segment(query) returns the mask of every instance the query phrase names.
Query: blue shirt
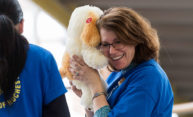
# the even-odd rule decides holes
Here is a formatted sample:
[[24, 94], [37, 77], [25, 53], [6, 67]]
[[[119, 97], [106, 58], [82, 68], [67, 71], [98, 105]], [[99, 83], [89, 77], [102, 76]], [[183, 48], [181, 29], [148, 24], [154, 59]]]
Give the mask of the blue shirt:
[[62, 95], [67, 91], [63, 84], [62, 79], [60, 75], [55, 61], [51, 53], [44, 49], [40, 47], [34, 45], [30, 45], [27, 55], [26, 63], [22, 72], [18, 77], [17, 81], [15, 83], [15, 91], [12, 98], [14, 103], [10, 107], [6, 106], [4, 101], [3, 98], [3, 94], [0, 94], [0, 117], [42, 117], [42, 111], [43, 105], [49, 104], [51, 102], [58, 97]]
[[[108, 114], [108, 117], [163, 117], [171, 117], [172, 115], [173, 101], [173, 94], [172, 89], [170, 83], [166, 74], [157, 62], [153, 59], [138, 65], [134, 67], [129, 67], [121, 71], [111, 73], [107, 80], [108, 85], [107, 94], [108, 92], [107, 100], [110, 106], [111, 110]], [[124, 80], [122, 83], [119, 81]]]

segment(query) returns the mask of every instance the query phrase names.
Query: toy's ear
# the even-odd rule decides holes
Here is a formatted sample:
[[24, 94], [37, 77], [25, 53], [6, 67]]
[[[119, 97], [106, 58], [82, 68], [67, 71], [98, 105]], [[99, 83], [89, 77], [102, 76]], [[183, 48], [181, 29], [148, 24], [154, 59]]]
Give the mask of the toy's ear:
[[92, 12], [90, 12], [88, 18], [85, 22], [86, 22], [85, 27], [84, 25], [83, 30], [81, 34], [81, 38], [85, 44], [91, 47], [96, 47], [100, 42], [100, 36], [98, 30], [96, 26], [96, 22], [98, 18], [96, 14]]

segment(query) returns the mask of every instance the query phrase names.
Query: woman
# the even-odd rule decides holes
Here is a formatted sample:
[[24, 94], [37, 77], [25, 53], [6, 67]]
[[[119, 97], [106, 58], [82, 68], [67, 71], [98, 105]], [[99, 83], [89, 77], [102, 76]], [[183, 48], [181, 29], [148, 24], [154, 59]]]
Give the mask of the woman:
[[[79, 80], [86, 83], [90, 88], [92, 92], [93, 97], [94, 109], [94, 113], [86, 109], [86, 116], [89, 117], [95, 116], [96, 117], [141, 117], [171, 117], [172, 113], [173, 101], [173, 94], [171, 86], [167, 76], [164, 71], [158, 63], [159, 59], [159, 52], [160, 46], [158, 36], [156, 30], [152, 28], [148, 21], [133, 10], [128, 8], [122, 7], [118, 7], [116, 8], [111, 8], [105, 11], [98, 21], [97, 24], [101, 37], [101, 43], [99, 46], [99, 48], [104, 55], [108, 58], [109, 64], [108, 69], [112, 72], [109, 76], [106, 81], [108, 85], [107, 90], [107, 96], [104, 92], [106, 91], [102, 87], [99, 74], [96, 70], [90, 68], [83, 62], [81, 58], [74, 56], [71, 62], [71, 70], [75, 79]], [[72, 87], [73, 91], [81, 97], [81, 92], [77, 90], [73, 85]], [[76, 71], [78, 71], [78, 75], [76, 75]]]
[[0, 0], [0, 116], [3, 117], [66, 117], [70, 117], [69, 112], [64, 93], [67, 91], [62, 81], [55, 61], [51, 53], [44, 49], [35, 45], [29, 44], [25, 37], [20, 34], [23, 32], [23, 14], [20, 6], [17, 0]]

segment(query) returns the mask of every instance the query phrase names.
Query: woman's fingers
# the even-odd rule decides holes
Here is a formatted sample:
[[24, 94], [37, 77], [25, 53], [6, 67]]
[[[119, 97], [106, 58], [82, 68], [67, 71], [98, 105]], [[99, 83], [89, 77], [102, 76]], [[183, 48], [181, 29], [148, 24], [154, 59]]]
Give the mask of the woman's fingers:
[[72, 81], [69, 81], [70, 86], [74, 86], [73, 85]]
[[78, 89], [73, 85], [72, 81], [69, 81], [69, 82], [71, 86], [72, 91], [78, 96], [81, 97], [82, 95], [82, 91]]
[[75, 55], [73, 55], [72, 59], [78, 63], [78, 64], [82, 66], [86, 65], [82, 58], [79, 57]]
[[84, 68], [83, 68], [85, 64], [83, 60], [79, 57], [75, 55], [74, 55], [72, 59], [70, 61], [70, 66], [69, 70], [70, 70], [72, 74], [74, 79], [79, 80], [81, 80], [81, 76], [82, 76], [84, 72]]

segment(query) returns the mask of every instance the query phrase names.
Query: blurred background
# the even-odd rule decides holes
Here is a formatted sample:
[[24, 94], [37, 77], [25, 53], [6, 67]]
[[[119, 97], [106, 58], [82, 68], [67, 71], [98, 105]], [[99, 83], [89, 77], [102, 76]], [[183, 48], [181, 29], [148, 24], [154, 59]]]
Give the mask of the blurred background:
[[[32, 43], [39, 45], [47, 49], [52, 52], [56, 60], [59, 68], [60, 67], [63, 54], [65, 50], [66, 28], [68, 25], [68, 21], [73, 10], [77, 7], [83, 5], [94, 5], [99, 7], [104, 10], [114, 6], [124, 6], [132, 8], [137, 11], [143, 16], [150, 20], [153, 27], [157, 29], [160, 38], [161, 44], [160, 63], [168, 75], [171, 82], [174, 93], [174, 98], [175, 104], [173, 112], [174, 112], [173, 117], [193, 117], [193, 0], [126, 0], [107, 0], [103, 1], [99, 0], [19, 0], [24, 12], [24, 31], [23, 35]], [[79, 104], [79, 98], [74, 95], [69, 88], [69, 92], [67, 94], [67, 98], [72, 117], [84, 117], [84, 110]], [[69, 86], [67, 79], [64, 79], [64, 83], [68, 88]]]

